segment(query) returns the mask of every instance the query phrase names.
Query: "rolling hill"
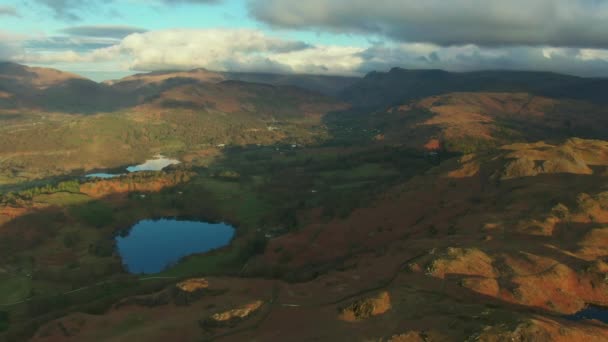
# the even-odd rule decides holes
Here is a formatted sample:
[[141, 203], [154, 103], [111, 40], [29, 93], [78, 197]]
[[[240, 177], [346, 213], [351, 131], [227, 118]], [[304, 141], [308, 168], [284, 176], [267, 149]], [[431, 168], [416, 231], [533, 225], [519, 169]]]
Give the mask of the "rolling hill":
[[[3, 63], [0, 84], [0, 288], [0, 339], [41, 341], [218, 340], [520, 341], [608, 341], [607, 323], [583, 319], [587, 309], [605, 314], [608, 303], [608, 187], [608, 110], [602, 95], [608, 81], [547, 73], [511, 72], [452, 73], [436, 70], [375, 72], [362, 79], [319, 76], [221, 73], [201, 69], [140, 74], [102, 84], [57, 71]], [[162, 217], [180, 217], [207, 222], [228, 222], [238, 230], [230, 245], [207, 253], [187, 256], [160, 273], [147, 276], [128, 273], [117, 250], [115, 237], [125, 237], [136, 222]], [[135, 173], [107, 179], [82, 177], [91, 170], [124, 172], [124, 165], [142, 162], [159, 152], [182, 162], [159, 171]]]

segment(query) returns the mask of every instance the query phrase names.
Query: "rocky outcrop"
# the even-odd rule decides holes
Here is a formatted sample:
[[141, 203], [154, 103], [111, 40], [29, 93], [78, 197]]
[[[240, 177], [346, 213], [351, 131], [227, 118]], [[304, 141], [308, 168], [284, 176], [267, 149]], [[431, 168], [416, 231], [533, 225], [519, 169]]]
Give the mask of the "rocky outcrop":
[[594, 173], [592, 166], [608, 166], [608, 143], [603, 141], [576, 139], [571, 139], [561, 145], [549, 145], [542, 142], [531, 144], [515, 144], [502, 147], [507, 153], [503, 156], [507, 161], [500, 176], [501, 179], [510, 179], [536, 176], [542, 174], [556, 174], [563, 173], [572, 174], [589, 175]]
[[554, 320], [546, 319], [531, 319], [520, 322], [516, 327], [510, 327], [502, 325], [496, 326], [487, 326], [484, 330], [469, 337], [466, 341], [553, 341], [560, 342], [581, 341], [598, 342], [608, 340], [608, 332], [603, 326], [583, 325], [565, 325]]
[[389, 293], [385, 291], [375, 296], [358, 300], [340, 310], [339, 319], [346, 321], [358, 321], [367, 319], [371, 317], [383, 314], [391, 309], [391, 302]]
[[209, 287], [209, 283], [206, 279], [202, 278], [197, 278], [191, 279], [176, 284], [172, 291], [173, 302], [177, 305], [188, 305], [193, 302], [199, 299], [207, 293]]
[[217, 313], [210, 316], [206, 319], [200, 322], [200, 324], [203, 328], [226, 327], [234, 326], [244, 320], [248, 319], [260, 310], [263, 306], [264, 302], [260, 300], [257, 300], [250, 303], [244, 305], [240, 307], [222, 312]]
[[449, 247], [446, 251], [435, 256], [434, 260], [427, 265], [426, 270], [426, 274], [439, 278], [444, 278], [449, 274], [454, 274], [474, 276], [489, 278], [493, 278], [497, 276], [497, 272], [492, 265], [493, 261], [491, 257], [479, 249], [473, 248], [464, 249], [462, 248], [455, 248]]

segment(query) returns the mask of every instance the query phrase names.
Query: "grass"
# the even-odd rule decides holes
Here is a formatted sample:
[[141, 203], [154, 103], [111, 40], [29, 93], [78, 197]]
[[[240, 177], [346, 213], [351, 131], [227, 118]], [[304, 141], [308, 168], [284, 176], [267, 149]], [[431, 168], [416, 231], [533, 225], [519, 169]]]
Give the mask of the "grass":
[[21, 301], [28, 297], [31, 287], [31, 279], [25, 276], [17, 275], [6, 275], [4, 276], [0, 276], [0, 305], [4, 304], [8, 304]]
[[85, 203], [91, 201], [91, 198], [86, 195], [82, 194], [73, 193], [65, 192], [60, 192], [52, 194], [45, 194], [36, 196], [35, 200], [40, 203], [59, 206], [71, 206]]
[[390, 176], [398, 174], [395, 170], [384, 165], [371, 163], [366, 163], [353, 168], [332, 170], [320, 173], [322, 178], [328, 180], [338, 180], [342, 181], [347, 180], [373, 179], [381, 178], [386, 176]]
[[[195, 182], [188, 187], [192, 190], [186, 195], [191, 196], [195, 193], [204, 193], [209, 195], [213, 202], [214, 207], [225, 217], [230, 217], [239, 223], [239, 228], [254, 227], [258, 225], [260, 221], [272, 208], [269, 203], [266, 202], [263, 197], [256, 193], [250, 184], [243, 184], [237, 181], [225, 180], [208, 177], [198, 177]], [[259, 180], [254, 181], [259, 183]], [[197, 200], [193, 197], [192, 200]]]
[[[151, 217], [181, 215], [196, 219], [224, 220], [238, 227], [237, 235], [231, 246], [206, 254], [186, 257], [177, 264], [155, 276], [183, 278], [196, 276], [237, 274], [252, 256], [264, 252], [266, 242], [265, 233], [276, 235], [300, 228], [308, 222], [311, 209], [327, 209], [329, 216], [346, 217], [356, 208], [367, 204], [377, 191], [429, 165], [415, 153], [398, 149], [359, 149], [321, 148], [313, 150], [293, 148], [289, 145], [278, 145], [271, 147], [228, 149], [207, 168], [194, 168], [199, 174], [186, 183], [155, 193], [149, 193], [144, 200], [135, 194], [124, 201], [92, 201], [82, 194], [63, 192], [37, 195], [34, 200], [60, 207], [48, 209], [63, 213], [62, 217], [26, 221], [28, 227], [45, 225], [37, 221], [48, 222], [48, 227], [39, 230], [36, 244], [23, 251], [14, 249], [19, 258], [31, 258], [36, 275], [33, 285], [37, 306], [33, 309], [31, 317], [78, 306], [91, 306], [102, 312], [105, 307], [128, 295], [140, 295], [145, 289], [144, 284], [134, 284], [121, 288], [117, 285], [96, 287], [70, 294], [67, 298], [44, 301], [46, 297], [104, 281], [133, 277], [120, 273], [120, 261], [113, 251], [113, 236], [121, 229], [129, 227], [138, 220]], [[232, 171], [240, 176], [229, 179], [218, 177], [221, 171]], [[123, 331], [133, 328], [135, 321], [116, 329]], [[24, 286], [6, 283], [13, 291]]]
[[76, 217], [87, 224], [94, 227], [101, 227], [105, 226], [109, 224], [114, 220], [112, 208], [103, 202], [98, 201], [96, 202], [92, 202], [79, 206], [72, 207], [70, 211], [72, 215]]
[[215, 253], [217, 254], [199, 255], [194, 255], [184, 259], [176, 265], [163, 272], [159, 273], [158, 276], [175, 277], [181, 278], [199, 275], [222, 274], [226, 274], [229, 270], [234, 270], [235, 264], [239, 259], [240, 251], [236, 245], [226, 250]]

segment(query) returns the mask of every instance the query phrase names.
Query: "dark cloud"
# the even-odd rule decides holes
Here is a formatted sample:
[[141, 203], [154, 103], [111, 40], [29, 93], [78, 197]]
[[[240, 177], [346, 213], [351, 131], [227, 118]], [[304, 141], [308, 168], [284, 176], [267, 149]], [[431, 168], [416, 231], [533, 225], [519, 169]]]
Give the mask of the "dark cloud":
[[91, 25], [87, 26], [79, 26], [69, 27], [60, 31], [72, 36], [91, 37], [97, 37], [114, 38], [119, 39], [127, 36], [134, 33], [143, 33], [147, 31], [146, 29], [135, 27], [130, 26], [112, 25]]
[[19, 14], [15, 8], [10, 6], [4, 6], [0, 5], [0, 16], [10, 16], [19, 17]]
[[286, 41], [288, 42], [283, 42], [276, 44], [269, 44], [269, 50], [273, 52], [279, 53], [283, 53], [297, 51], [307, 49], [312, 47], [313, 46], [309, 44], [304, 42], [298, 41]]
[[84, 52], [96, 49], [104, 48], [118, 44], [120, 40], [112, 39], [81, 37], [53, 36], [49, 37], [26, 40], [23, 44], [24, 47], [30, 49], [46, 51], [53, 51], [70, 50], [78, 52]]
[[608, 0], [470, 0], [377, 0], [249, 0], [249, 10], [252, 16], [271, 25], [289, 28], [327, 30], [336, 32], [372, 34], [380, 35], [404, 42], [429, 42], [444, 46], [471, 44], [482, 46], [548, 45], [562, 47], [608, 47]]

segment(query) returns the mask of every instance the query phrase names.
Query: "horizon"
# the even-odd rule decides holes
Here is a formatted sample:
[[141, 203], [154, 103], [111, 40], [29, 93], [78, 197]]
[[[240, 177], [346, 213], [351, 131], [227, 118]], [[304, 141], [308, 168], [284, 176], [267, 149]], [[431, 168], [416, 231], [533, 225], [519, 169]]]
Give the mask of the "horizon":
[[133, 76], [152, 74], [174, 73], [183, 72], [191, 72], [197, 70], [205, 70], [210, 72], [221, 73], [253, 74], [307, 76], [334, 77], [341, 77], [364, 78], [368, 75], [374, 73], [389, 73], [395, 69], [399, 69], [407, 71], [439, 71], [456, 74], [493, 72], [508, 73], [539, 73], [554, 74], [572, 77], [577, 77], [589, 79], [608, 79], [608, 76], [603, 77], [581, 76], [573, 74], [550, 71], [528, 70], [492, 69], [484, 69], [468, 71], [452, 71], [444, 69], [411, 69], [395, 66], [385, 70], [372, 70], [362, 75], [319, 74], [311, 73], [297, 73], [265, 71], [222, 71], [207, 69], [203, 67], [188, 69], [159, 70], [144, 72], [126, 71], [122, 72], [118, 71], [114, 72], [109, 72], [111, 74], [124, 75], [114, 78], [100, 78], [93, 75], [100, 74], [107, 75], [108, 72], [74, 72], [64, 70], [53, 67], [43, 67], [36, 65], [32, 65], [17, 63], [9, 61], [0, 61], [0, 63], [12, 63], [28, 67], [38, 67], [56, 70], [63, 72], [68, 72], [97, 83], [101, 83], [117, 81]]
[[607, 31], [608, 1], [560, 0], [514, 1], [510, 2], [455, 0], [448, 3], [436, 0], [425, 2], [389, 0], [372, 3], [362, 0], [314, 0], [304, 4], [294, 0], [120, 0], [106, 1], [8, 0], [0, 8], [0, 17], [5, 25], [0, 28], [0, 61], [11, 61], [32, 66], [50, 67], [71, 72], [97, 80], [110, 80], [138, 73], [163, 70], [188, 70], [200, 67], [223, 72], [249, 72], [351, 76], [362, 76], [374, 70], [390, 70], [393, 66], [408, 69], [439, 69], [455, 72], [495, 70], [540, 71], [587, 77], [608, 77], [608, 38], [601, 33]]

